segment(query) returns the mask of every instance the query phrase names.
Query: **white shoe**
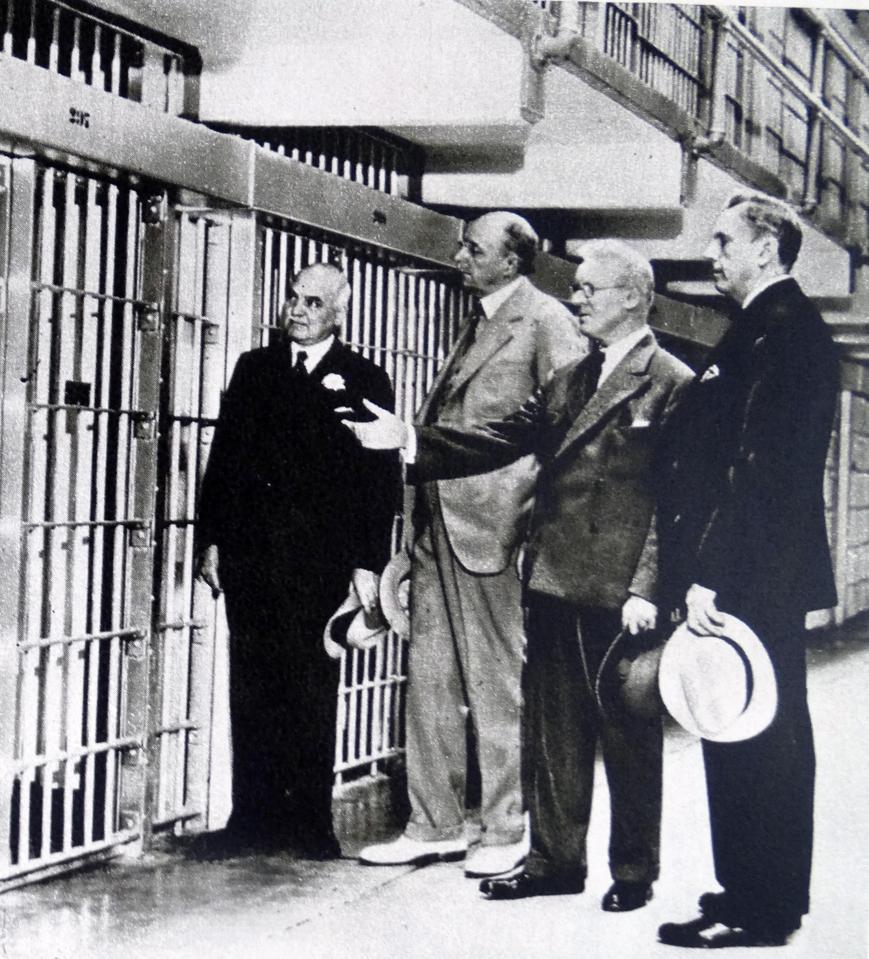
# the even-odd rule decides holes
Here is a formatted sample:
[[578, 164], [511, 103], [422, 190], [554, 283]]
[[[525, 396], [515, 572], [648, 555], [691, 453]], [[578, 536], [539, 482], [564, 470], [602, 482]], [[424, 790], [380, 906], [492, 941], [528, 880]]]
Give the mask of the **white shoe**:
[[521, 841], [508, 845], [480, 846], [468, 857], [465, 867], [465, 876], [473, 878], [482, 878], [510, 872], [523, 863], [528, 852], [528, 842], [524, 837]]
[[467, 846], [464, 838], [434, 841], [419, 841], [403, 835], [390, 842], [370, 845], [362, 849], [358, 856], [360, 863], [370, 865], [401, 865], [410, 864], [421, 865], [439, 861], [451, 861], [463, 858], [466, 854]]

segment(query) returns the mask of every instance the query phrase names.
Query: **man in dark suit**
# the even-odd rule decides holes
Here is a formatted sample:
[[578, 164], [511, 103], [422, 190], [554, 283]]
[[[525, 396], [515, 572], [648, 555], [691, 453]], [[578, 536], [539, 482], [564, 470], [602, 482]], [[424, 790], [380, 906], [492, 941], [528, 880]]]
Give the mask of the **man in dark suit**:
[[332, 829], [331, 810], [338, 672], [337, 663], [326, 656], [322, 638], [325, 623], [346, 595], [351, 579], [365, 608], [376, 607], [378, 574], [388, 558], [399, 478], [397, 458], [362, 452], [341, 426], [339, 410], [360, 409], [363, 396], [392, 407], [393, 393], [386, 373], [336, 339], [345, 316], [351, 290], [341, 270], [329, 264], [316, 264], [299, 271], [281, 315], [284, 330], [265, 347], [241, 355], [224, 397], [200, 497], [198, 522], [199, 574], [215, 590], [224, 589], [230, 634], [230, 701], [233, 755], [233, 806], [225, 839], [232, 843], [287, 847], [318, 858], [340, 855]]
[[[524, 638], [520, 585], [515, 565], [517, 547], [525, 531], [537, 464], [529, 456], [481, 475], [424, 484], [416, 495], [411, 532], [411, 633], [406, 711], [408, 792], [412, 811], [403, 835], [394, 841], [363, 848], [359, 860], [372, 865], [421, 862], [465, 856], [465, 801], [468, 717], [473, 729], [481, 783], [481, 843], [465, 861], [466, 875], [483, 876], [511, 870], [526, 852], [523, 806], [520, 783], [520, 683]], [[523, 218], [504, 211], [488, 213], [467, 225], [456, 259], [467, 289], [478, 298], [478, 308], [463, 327], [417, 417], [419, 423], [464, 426], [513, 412], [552, 371], [583, 352], [570, 312], [530, 283], [538, 236]]]
[[715, 871], [724, 892], [703, 894], [700, 919], [661, 926], [660, 941], [675, 945], [712, 948], [783, 944], [808, 912], [813, 825], [814, 749], [806, 696], [804, 625], [806, 611], [835, 605], [836, 597], [824, 519], [823, 473], [837, 396], [839, 370], [835, 347], [819, 313], [789, 274], [801, 246], [800, 222], [784, 203], [761, 195], [736, 196], [719, 217], [706, 255], [712, 260], [716, 287], [740, 305], [732, 325], [710, 356], [672, 423], [660, 508], [661, 552], [674, 601], [685, 605], [688, 625], [698, 638], [721, 633], [720, 611], [737, 615], [758, 634], [772, 659], [778, 686], [778, 711], [772, 724], [754, 739], [732, 743], [703, 742]]
[[531, 849], [522, 871], [482, 881], [481, 890], [488, 898], [499, 899], [583, 891], [587, 869], [585, 844], [591, 805], [596, 744], [601, 742], [611, 798], [610, 866], [614, 882], [602, 901], [604, 910], [620, 913], [642, 907], [649, 900], [659, 867], [662, 754], [661, 722], [599, 711], [594, 688], [601, 662], [615, 637], [624, 629], [638, 645], [647, 645], [657, 620], [657, 549], [651, 464], [658, 434], [691, 371], [659, 346], [646, 322], [654, 293], [650, 263], [623, 242], [600, 240], [584, 245], [574, 285], [582, 332], [596, 345], [587, 358], [565, 367], [514, 416], [477, 427], [436, 425], [417, 427], [412, 441], [396, 418], [380, 414], [380, 423], [351, 426], [364, 444], [390, 446], [408, 439], [418, 478], [466, 475], [533, 452], [541, 462], [526, 550], [527, 660], [523, 686], [525, 719], [523, 749], [524, 783], [531, 821]]

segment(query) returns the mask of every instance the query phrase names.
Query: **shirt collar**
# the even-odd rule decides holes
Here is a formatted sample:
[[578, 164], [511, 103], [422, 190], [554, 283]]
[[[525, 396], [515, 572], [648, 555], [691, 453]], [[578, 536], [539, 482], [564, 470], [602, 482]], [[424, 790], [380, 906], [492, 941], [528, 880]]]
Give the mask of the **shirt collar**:
[[651, 333], [649, 325], [645, 325], [607, 346], [601, 345], [601, 349], [604, 355], [604, 364], [609, 367], [613, 367], [630, 352], [631, 349], [637, 344], [647, 335]]
[[763, 281], [748, 294], [742, 303], [742, 310], [746, 309], [751, 302], [765, 290], [775, 284], [785, 280], [792, 279], [791, 274], [779, 274]]
[[479, 302], [481, 308], [487, 319], [490, 319], [507, 300], [519, 286], [523, 278], [522, 276], [518, 276], [504, 286], [480, 298]]
[[313, 371], [331, 348], [336, 339], [335, 335], [333, 334], [324, 340], [308, 346], [304, 346], [291, 341], [291, 359], [293, 364], [295, 364], [298, 353], [303, 352], [306, 354], [305, 367], [309, 373]]

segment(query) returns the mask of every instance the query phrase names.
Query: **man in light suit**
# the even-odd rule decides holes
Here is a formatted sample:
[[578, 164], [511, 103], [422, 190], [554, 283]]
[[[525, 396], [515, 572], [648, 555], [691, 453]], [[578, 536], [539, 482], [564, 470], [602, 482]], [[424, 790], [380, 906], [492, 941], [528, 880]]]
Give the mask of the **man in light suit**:
[[658, 874], [661, 795], [662, 723], [599, 711], [594, 686], [602, 660], [616, 636], [624, 629], [638, 648], [649, 645], [657, 614], [657, 546], [652, 465], [660, 429], [691, 376], [689, 369], [659, 346], [646, 322], [654, 293], [650, 263], [623, 242], [600, 240], [583, 246], [574, 286], [582, 330], [595, 346], [587, 357], [559, 371], [517, 414], [484, 424], [421, 426], [411, 436], [396, 417], [378, 411], [378, 422], [351, 427], [363, 443], [377, 449], [404, 445], [418, 477], [465, 475], [534, 452], [541, 462], [526, 552], [527, 664], [524, 677], [525, 732], [523, 760], [531, 826], [531, 851], [521, 872], [482, 881], [481, 890], [488, 898], [501, 899], [583, 891], [587, 869], [585, 843], [590, 813], [596, 744], [601, 741], [611, 799], [610, 869], [614, 880], [601, 905], [609, 912], [627, 912], [646, 905]]
[[[406, 711], [408, 791], [412, 813], [403, 835], [394, 842], [363, 848], [359, 859], [366, 864], [416, 863], [442, 858], [460, 858], [466, 854], [465, 811], [467, 716], [472, 724], [481, 781], [481, 844], [465, 862], [468, 876], [492, 875], [513, 868], [523, 855], [524, 814], [520, 783], [520, 683], [524, 634], [515, 552], [524, 535], [536, 471], [534, 457], [528, 456], [483, 475], [424, 484], [416, 497], [412, 528], [411, 633]], [[455, 259], [467, 289], [479, 299], [479, 307], [465, 325], [418, 415], [418, 423], [464, 426], [510, 413], [556, 369], [578, 355], [583, 347], [572, 316], [558, 301], [536, 289], [530, 281], [538, 238], [526, 220], [508, 212], [492, 212], [468, 224]]]
[[823, 476], [838, 392], [839, 362], [833, 341], [819, 313], [790, 274], [803, 240], [799, 220], [785, 203], [762, 195], [735, 196], [717, 220], [707, 253], [717, 288], [740, 307], [728, 332], [710, 355], [673, 423], [660, 506], [661, 553], [674, 602], [685, 606], [688, 626], [699, 642], [722, 631], [721, 611], [736, 615], [756, 632], [772, 659], [778, 690], [778, 709], [772, 725], [751, 740], [729, 743], [703, 742], [715, 874], [724, 891], [705, 893], [700, 899], [701, 917], [686, 923], [666, 923], [659, 931], [661, 942], [693, 948], [783, 945], [808, 911], [813, 835], [814, 746], [806, 693], [804, 625], [806, 611], [835, 605], [836, 593], [825, 526]]
[[331, 819], [338, 667], [323, 649], [323, 626], [346, 595], [351, 579], [364, 607], [376, 607], [378, 575], [388, 557], [399, 484], [397, 457], [366, 453], [350, 442], [339, 421], [343, 410], [360, 409], [363, 396], [392, 406], [392, 390], [386, 372], [336, 339], [344, 320], [351, 290], [341, 270], [322, 262], [299, 271], [281, 314], [284, 330], [265, 347], [241, 355], [223, 400], [201, 492], [198, 514], [199, 575], [216, 591], [224, 589], [230, 636], [230, 705], [233, 754], [233, 808], [225, 834], [217, 838], [229, 851], [242, 847], [284, 847], [313, 858], [339, 856]]

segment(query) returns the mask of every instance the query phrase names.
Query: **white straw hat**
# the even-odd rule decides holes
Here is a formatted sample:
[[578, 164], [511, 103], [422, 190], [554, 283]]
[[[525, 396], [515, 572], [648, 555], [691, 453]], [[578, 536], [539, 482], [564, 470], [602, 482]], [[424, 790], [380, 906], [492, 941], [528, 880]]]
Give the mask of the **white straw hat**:
[[658, 673], [659, 690], [666, 709], [681, 726], [696, 736], [715, 742], [734, 742], [750, 739], [766, 729], [774, 718], [777, 707], [777, 690], [774, 670], [768, 654], [760, 639], [744, 622], [729, 614], [722, 614], [725, 623], [723, 636], [700, 636], [690, 632], [686, 624], [681, 625], [665, 644]]

